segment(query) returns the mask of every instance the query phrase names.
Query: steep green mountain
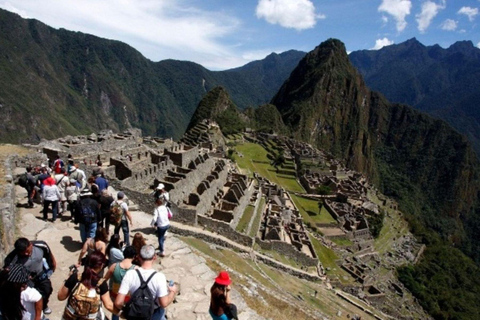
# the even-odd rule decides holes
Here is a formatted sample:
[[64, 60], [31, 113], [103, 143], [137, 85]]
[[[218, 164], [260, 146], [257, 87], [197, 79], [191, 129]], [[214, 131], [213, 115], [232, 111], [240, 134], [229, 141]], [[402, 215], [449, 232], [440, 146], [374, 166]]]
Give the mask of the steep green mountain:
[[15, 14], [0, 9], [0, 46], [2, 50], [0, 57], [0, 116], [3, 120], [0, 124], [0, 142], [22, 142], [75, 134], [81, 134], [108, 128], [118, 131], [130, 126], [140, 127], [146, 135], [172, 136], [177, 139], [183, 134], [196, 107], [207, 91], [221, 84], [231, 93], [232, 99], [240, 109], [268, 102], [273, 94], [294, 67], [303, 53], [291, 51], [278, 55], [273, 53], [266, 60], [249, 63], [243, 70], [235, 69], [219, 72], [212, 72], [195, 63], [171, 60], [153, 62], [145, 58], [136, 50], [125, 44], [77, 32], [53, 29], [36, 20], [24, 19]]
[[374, 90], [382, 92], [390, 101], [407, 104], [434, 116], [445, 120], [460, 132], [466, 135], [473, 144], [474, 148], [480, 155], [480, 50], [473, 45], [471, 41], [460, 41], [445, 49], [437, 45], [431, 46], [425, 46], [414, 38], [402, 43], [385, 47], [379, 50], [364, 50], [352, 52], [349, 57], [353, 64], [364, 77], [367, 84]]
[[205, 119], [210, 119], [216, 121], [222, 132], [226, 135], [244, 131], [246, 124], [244, 119], [234, 103], [232, 102], [228, 93], [223, 87], [216, 87], [207, 93], [198, 105], [197, 109], [195, 111], [187, 128], [187, 131], [195, 126]]
[[[404, 280], [424, 303], [424, 307], [439, 320], [445, 311], [448, 315], [461, 314], [466, 319], [474, 319], [471, 315], [480, 311], [470, 304], [480, 302], [478, 296], [480, 285], [472, 287], [462, 284], [455, 295], [449, 283], [454, 281], [458, 270], [479, 270], [473, 261], [463, 255], [455, 246], [479, 263], [480, 259], [480, 212], [478, 212], [479, 172], [480, 165], [475, 153], [465, 138], [440, 120], [436, 120], [408, 106], [390, 103], [381, 95], [368, 89], [361, 76], [349, 61], [344, 45], [340, 41], [331, 39], [318, 46], [303, 58], [271, 102], [280, 112], [286, 125], [290, 128], [292, 136], [327, 150], [346, 161], [349, 167], [366, 173], [382, 192], [397, 198], [402, 209], [410, 218], [413, 230], [428, 246], [424, 256], [419, 265], [411, 268], [423, 277], [413, 277], [414, 272], [403, 272]], [[448, 257], [462, 256], [463, 258], [447, 263], [434, 258], [439, 252]], [[457, 303], [459, 293], [470, 297], [455, 308], [450, 303]], [[465, 265], [458, 269], [457, 260]], [[443, 279], [444, 283], [438, 284], [439, 279]], [[440, 299], [451, 299], [446, 302]], [[466, 271], [461, 271], [464, 277]]]

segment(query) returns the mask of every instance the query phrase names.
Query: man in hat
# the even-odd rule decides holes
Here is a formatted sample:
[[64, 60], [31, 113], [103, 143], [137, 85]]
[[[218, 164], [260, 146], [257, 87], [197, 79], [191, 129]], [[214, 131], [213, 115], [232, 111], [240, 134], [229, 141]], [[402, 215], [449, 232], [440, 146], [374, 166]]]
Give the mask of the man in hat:
[[7, 255], [4, 262], [4, 268], [9, 269], [17, 264], [23, 265], [32, 277], [33, 287], [39, 291], [43, 299], [44, 314], [49, 314], [53, 311], [48, 307], [49, 298], [53, 291], [52, 284], [50, 280], [50, 276], [56, 270], [56, 260], [47, 243], [43, 241], [34, 241], [32, 242], [25, 238], [18, 238], [14, 245], [14, 250]]
[[75, 165], [72, 165], [69, 170], [69, 177], [70, 179], [74, 179], [81, 185], [79, 186], [80, 190], [83, 190], [85, 188], [86, 184], [86, 180], [84, 180], [84, 178], [82, 174], [77, 168]]
[[95, 236], [98, 221], [101, 219], [101, 215], [99, 205], [97, 201], [90, 197], [94, 194], [87, 188], [84, 188], [80, 194], [80, 201], [78, 201], [75, 210], [74, 223], [79, 223], [80, 233], [82, 243], [86, 243], [85, 242], [87, 238], [94, 238]]

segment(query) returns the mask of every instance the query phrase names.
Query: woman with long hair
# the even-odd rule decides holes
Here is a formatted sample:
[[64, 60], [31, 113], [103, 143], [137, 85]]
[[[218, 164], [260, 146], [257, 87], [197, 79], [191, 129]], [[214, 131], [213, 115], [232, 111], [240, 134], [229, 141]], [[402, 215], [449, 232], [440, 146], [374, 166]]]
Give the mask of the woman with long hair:
[[109, 262], [108, 260], [109, 266], [110, 266], [115, 263], [122, 261], [124, 258], [124, 254], [122, 250], [123, 244], [124, 243], [120, 241], [120, 235], [118, 234], [113, 234], [110, 239], [110, 241], [106, 249], [106, 252], [108, 256]]
[[80, 253], [77, 265], [78, 268], [81, 265], [85, 264], [85, 260], [95, 251], [99, 251], [106, 255], [106, 249], [108, 240], [108, 236], [105, 229], [101, 227], [98, 227], [95, 234], [95, 238], [88, 238], [85, 242]]
[[141, 264], [140, 255], [140, 251], [143, 246], [146, 245], [146, 241], [142, 234], [138, 232], [134, 235], [134, 237], [132, 242], [132, 246], [135, 248], [136, 252], [136, 256], [134, 260], [133, 259], [133, 263], [140, 266]]
[[[77, 318], [75, 313], [79, 311], [75, 309], [75, 305], [70, 300], [72, 294], [80, 284], [88, 290], [90, 295], [90, 291], [99, 295], [104, 307], [109, 311], [116, 314], [120, 311], [115, 308], [113, 303], [110, 297], [107, 283], [101, 279], [100, 273], [103, 269], [106, 263], [106, 257], [101, 251], [95, 251], [90, 254], [88, 261], [80, 278], [80, 280], [75, 267], [71, 271], [69, 276], [60, 289], [57, 296], [60, 301], [63, 301], [69, 298], [69, 300], [65, 309], [63, 317], [65, 319], [73, 319]], [[101, 307], [97, 307], [95, 312], [101, 312]], [[96, 316], [91, 314], [90, 313], [89, 317]]]
[[231, 303], [230, 296], [230, 289], [231, 280], [228, 273], [225, 271], [221, 271], [215, 280], [215, 281], [211, 288], [211, 299], [209, 311], [210, 315], [213, 320], [231, 320], [233, 319], [238, 320], [237, 313], [237, 309], [235, 305]]
[[7, 320], [39, 320], [42, 318], [43, 300], [41, 295], [36, 289], [28, 287], [27, 283], [29, 278], [28, 270], [22, 264], [15, 264], [8, 269], [4, 269], [1, 273], [0, 278], [0, 313], [1, 311], [0, 319]]

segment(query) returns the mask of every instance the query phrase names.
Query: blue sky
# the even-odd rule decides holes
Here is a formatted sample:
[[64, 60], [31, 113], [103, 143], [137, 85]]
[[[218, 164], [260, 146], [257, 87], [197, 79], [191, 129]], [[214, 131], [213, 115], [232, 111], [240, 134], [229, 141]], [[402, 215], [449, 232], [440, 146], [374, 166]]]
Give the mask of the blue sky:
[[0, 0], [0, 8], [20, 14], [23, 18], [35, 18], [53, 27], [93, 34], [105, 38], [118, 40], [127, 43], [138, 50], [146, 57], [153, 61], [168, 59], [186, 60], [198, 63], [211, 70], [222, 70], [241, 66], [253, 60], [258, 60], [273, 52], [278, 53], [293, 49], [309, 52], [328, 38], [337, 38], [344, 42], [348, 51], [367, 49], [378, 49], [386, 45], [402, 42], [413, 37], [426, 45], [438, 44], [445, 48], [460, 40], [469, 40], [480, 48], [480, 0], [196, 0]]

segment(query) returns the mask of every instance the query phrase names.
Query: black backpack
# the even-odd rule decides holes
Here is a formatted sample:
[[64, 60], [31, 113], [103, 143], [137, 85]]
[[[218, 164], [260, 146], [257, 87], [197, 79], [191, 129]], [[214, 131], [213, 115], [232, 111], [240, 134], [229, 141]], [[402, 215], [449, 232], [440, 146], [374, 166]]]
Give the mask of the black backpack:
[[83, 224], [89, 224], [97, 222], [96, 219], [96, 214], [95, 210], [93, 210], [91, 205], [84, 205], [82, 204], [81, 206], [80, 219]]
[[28, 184], [28, 178], [27, 173], [22, 173], [24, 174], [21, 174], [18, 180], [18, 183], [21, 187], [26, 188]]
[[147, 280], [148, 281], [144, 281], [141, 274], [138, 269], [135, 269], [140, 279], [141, 283], [140, 287], [132, 294], [130, 300], [126, 305], [124, 311], [128, 319], [132, 318], [139, 319], [150, 319], [154, 312], [157, 306], [155, 298], [148, 287], [149, 282], [157, 272], [153, 272]]

